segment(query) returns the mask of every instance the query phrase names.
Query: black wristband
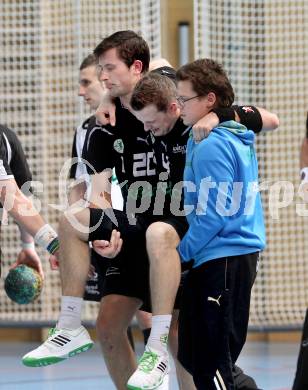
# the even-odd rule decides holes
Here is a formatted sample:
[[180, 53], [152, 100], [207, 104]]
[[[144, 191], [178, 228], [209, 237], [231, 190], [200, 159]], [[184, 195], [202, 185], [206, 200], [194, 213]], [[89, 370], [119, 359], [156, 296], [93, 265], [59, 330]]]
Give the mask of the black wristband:
[[231, 120], [235, 120], [235, 113], [233, 108], [231, 107], [222, 107], [218, 108], [215, 108], [211, 110], [211, 111], [215, 113], [219, 119], [219, 123], [221, 123], [226, 122]]
[[262, 130], [263, 124], [262, 118], [260, 113], [256, 107], [252, 106], [233, 106], [240, 119], [240, 123], [246, 127], [250, 130], [255, 131], [253, 132], [258, 133]]
[[308, 113], [307, 111], [306, 125], [306, 138], [308, 138]]

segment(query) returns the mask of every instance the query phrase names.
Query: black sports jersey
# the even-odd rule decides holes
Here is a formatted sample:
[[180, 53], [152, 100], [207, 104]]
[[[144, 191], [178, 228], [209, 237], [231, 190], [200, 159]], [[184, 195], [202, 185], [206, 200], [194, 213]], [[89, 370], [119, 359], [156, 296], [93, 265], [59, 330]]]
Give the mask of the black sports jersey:
[[[183, 210], [183, 196], [182, 185], [186, 154], [186, 147], [190, 131], [190, 127], [184, 124], [180, 117], [170, 132], [164, 136], [159, 137], [155, 137], [150, 133], [149, 138], [151, 141], [152, 147], [154, 151], [157, 164], [157, 170], [159, 173], [166, 172], [168, 176], [167, 178], [160, 176], [161, 184], [165, 179], [167, 184], [166, 189], [165, 205], [164, 209], [165, 213], [170, 213], [170, 207], [171, 209], [171, 214], [177, 215], [177, 211]], [[174, 202], [173, 207], [169, 204], [172, 196]]]
[[151, 133], [152, 146], [155, 152], [155, 155], [159, 172], [168, 171], [169, 177], [172, 181], [173, 185], [183, 180], [183, 174], [185, 165], [186, 149], [188, 139], [191, 127], [184, 124], [181, 118], [178, 119], [173, 128], [169, 133], [164, 136], [158, 137], [154, 137]]
[[[20, 142], [15, 133], [7, 127], [0, 124], [0, 185], [2, 180], [14, 179], [20, 189], [26, 182], [31, 182], [32, 177], [24, 152]], [[0, 203], [0, 226], [2, 221], [2, 206]], [[30, 186], [25, 189], [27, 193], [31, 188]], [[0, 275], [1, 273], [1, 263], [0, 265]], [[1, 260], [1, 252], [0, 254], [0, 262]]]
[[4, 125], [0, 125], [0, 180], [11, 179], [15, 178], [16, 182], [19, 188], [25, 183], [32, 180], [32, 176], [22, 147], [20, 142], [15, 133]]
[[89, 174], [99, 173], [107, 169], [115, 168], [115, 172], [120, 185], [124, 201], [124, 207], [126, 210], [131, 200], [138, 208], [141, 201], [149, 203], [147, 209], [141, 213], [152, 214], [152, 210], [156, 186], [158, 179], [154, 152], [148, 141], [147, 136], [142, 123], [129, 111], [122, 107], [120, 100], [116, 98], [116, 124], [114, 127], [109, 125], [105, 126], [99, 125], [95, 119], [89, 124], [87, 132], [82, 156], [89, 164], [87, 168]]
[[14, 178], [9, 165], [10, 155], [10, 149], [8, 141], [4, 134], [4, 133], [1, 128], [0, 135], [0, 178], [1, 180], [10, 179]]

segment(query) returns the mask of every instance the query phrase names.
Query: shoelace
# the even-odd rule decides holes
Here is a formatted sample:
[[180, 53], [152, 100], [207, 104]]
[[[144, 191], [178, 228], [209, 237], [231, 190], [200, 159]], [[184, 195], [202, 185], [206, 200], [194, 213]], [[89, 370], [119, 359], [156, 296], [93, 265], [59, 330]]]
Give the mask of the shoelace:
[[44, 344], [46, 347], [52, 345], [50, 346], [54, 347], [54, 343], [51, 342], [56, 334], [57, 333], [57, 329], [54, 327], [55, 328], [50, 328], [48, 332], [48, 336], [47, 339]]
[[148, 373], [153, 370], [154, 367], [158, 359], [158, 355], [153, 352], [149, 351], [145, 351], [139, 362], [139, 364], [138, 368], [142, 371], [146, 373]]
[[48, 332], [48, 338], [52, 336], [56, 333], [56, 328], [50, 328]]
[[71, 341], [69, 337], [70, 336], [64, 336], [59, 333], [59, 329], [55, 328], [50, 328], [48, 333], [48, 337], [45, 343], [44, 344], [47, 348], [47, 346], [58, 347], [62, 347], [66, 344]]

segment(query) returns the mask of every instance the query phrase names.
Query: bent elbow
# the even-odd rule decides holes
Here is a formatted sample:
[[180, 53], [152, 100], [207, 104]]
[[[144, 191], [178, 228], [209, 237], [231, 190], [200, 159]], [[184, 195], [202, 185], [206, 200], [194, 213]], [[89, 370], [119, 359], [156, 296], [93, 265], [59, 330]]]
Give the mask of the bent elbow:
[[271, 124], [271, 128], [273, 129], [277, 129], [278, 128], [280, 124], [278, 116], [276, 114], [272, 114]]

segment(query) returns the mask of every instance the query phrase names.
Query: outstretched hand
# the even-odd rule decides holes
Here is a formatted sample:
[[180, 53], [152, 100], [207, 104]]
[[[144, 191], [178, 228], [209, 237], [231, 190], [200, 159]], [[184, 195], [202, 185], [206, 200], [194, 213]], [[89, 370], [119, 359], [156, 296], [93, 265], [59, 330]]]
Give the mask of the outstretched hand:
[[108, 258], [113, 258], [117, 256], [121, 250], [123, 242], [123, 241], [120, 236], [120, 232], [116, 231], [118, 230], [113, 230], [111, 236], [110, 241], [102, 240], [97, 240], [93, 241], [92, 246], [93, 244], [93, 248], [100, 256]]

